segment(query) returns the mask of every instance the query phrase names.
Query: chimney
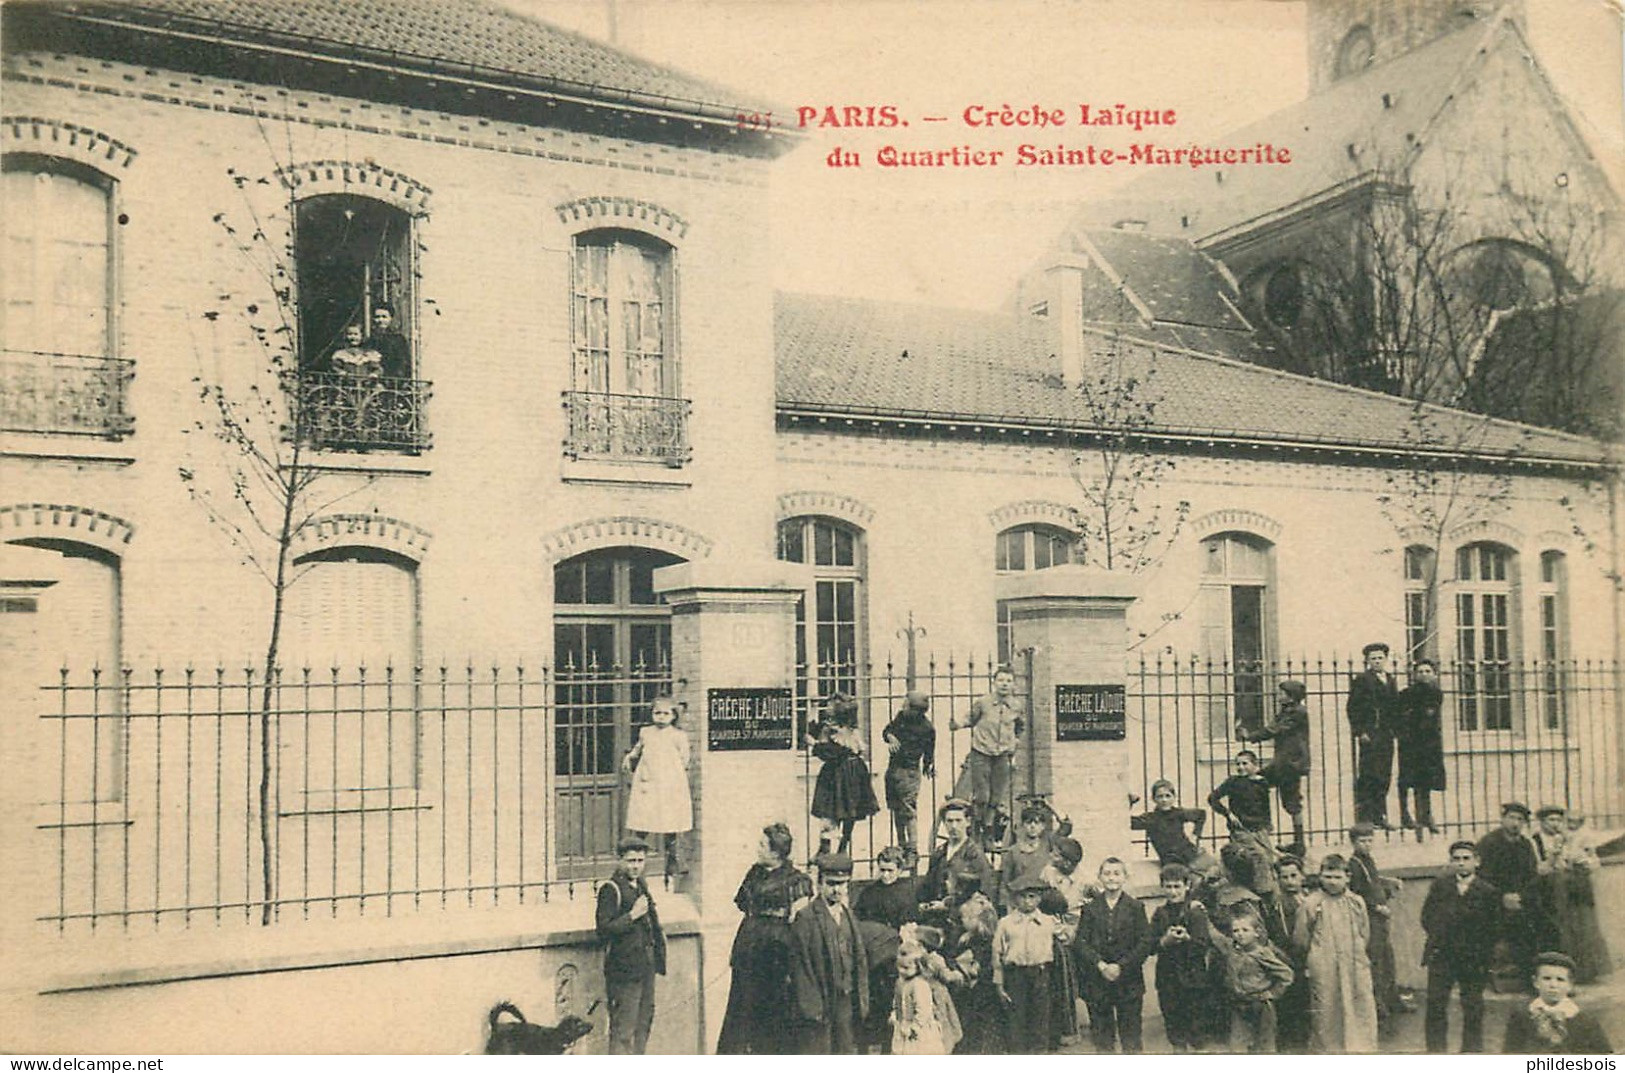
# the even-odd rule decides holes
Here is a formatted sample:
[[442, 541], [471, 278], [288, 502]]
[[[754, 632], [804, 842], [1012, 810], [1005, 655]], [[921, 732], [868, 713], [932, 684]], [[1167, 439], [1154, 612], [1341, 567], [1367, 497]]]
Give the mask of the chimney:
[[1070, 252], [1046, 269], [1046, 278], [1050, 291], [1048, 315], [1059, 361], [1059, 373], [1067, 387], [1075, 387], [1083, 381], [1086, 359], [1083, 328], [1083, 306], [1085, 273], [1096, 270], [1085, 254]]

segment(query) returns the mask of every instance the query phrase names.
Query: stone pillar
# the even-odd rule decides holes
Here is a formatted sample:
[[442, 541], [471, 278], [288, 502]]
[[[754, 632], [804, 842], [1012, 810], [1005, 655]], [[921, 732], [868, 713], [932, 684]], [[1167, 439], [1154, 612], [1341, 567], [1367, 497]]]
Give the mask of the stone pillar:
[[653, 584], [672, 609], [672, 671], [676, 698], [687, 703], [686, 723], [692, 738], [695, 816], [690, 882], [702, 919], [703, 1042], [706, 1053], [714, 1051], [727, 1001], [730, 978], [728, 959], [740, 916], [732, 901], [741, 879], [754, 861], [761, 829], [774, 820], [784, 820], [797, 832], [804, 803], [799, 779], [800, 754], [793, 740], [793, 719], [784, 749], [708, 750], [708, 692], [715, 689], [793, 689], [795, 605], [811, 583], [807, 567], [780, 562], [735, 560], [727, 562], [689, 562], [658, 569]]
[[[1127, 637], [1126, 611], [1139, 594], [1139, 582], [1131, 576], [1073, 565], [1000, 577], [995, 584], [998, 598], [1009, 602], [1014, 652], [1034, 648], [1032, 691], [1033, 723], [1020, 763], [1031, 764], [1036, 790], [1049, 793], [1056, 812], [1070, 816], [1086, 852], [1086, 864], [1119, 851], [1128, 842], [1126, 793], [1130, 790], [1129, 773], [1136, 770], [1129, 739], [1057, 741], [1056, 686], [1124, 686]], [[1017, 770], [1017, 789], [1023, 792], [1029, 784], [1024, 770]]]

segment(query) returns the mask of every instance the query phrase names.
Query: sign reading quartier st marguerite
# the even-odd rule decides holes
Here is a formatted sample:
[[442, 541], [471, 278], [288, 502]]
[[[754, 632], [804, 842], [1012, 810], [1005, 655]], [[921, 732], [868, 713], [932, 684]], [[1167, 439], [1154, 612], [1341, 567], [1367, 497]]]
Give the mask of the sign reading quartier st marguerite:
[[707, 746], [710, 751], [787, 750], [794, 748], [794, 721], [790, 688], [722, 688], [708, 690], [707, 717]]
[[1056, 684], [1056, 741], [1083, 741], [1124, 740], [1126, 736], [1126, 713], [1125, 686], [1121, 684]]

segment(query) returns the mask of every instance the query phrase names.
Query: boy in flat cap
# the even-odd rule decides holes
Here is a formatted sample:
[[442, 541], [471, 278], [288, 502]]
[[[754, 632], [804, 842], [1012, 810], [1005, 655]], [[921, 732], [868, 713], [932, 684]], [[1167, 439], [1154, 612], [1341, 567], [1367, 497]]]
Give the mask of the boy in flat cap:
[[851, 857], [843, 853], [827, 853], [815, 860], [819, 875], [818, 896], [799, 912], [791, 925], [790, 944], [791, 981], [802, 1032], [801, 1054], [858, 1054], [857, 1028], [867, 1015], [869, 1004], [869, 972], [865, 948], [859, 933], [856, 918], [847, 903], [852, 867]]
[[906, 695], [904, 704], [881, 734], [890, 752], [884, 780], [887, 809], [891, 812], [898, 845], [904, 853], [904, 866], [911, 874], [917, 862], [917, 803], [922, 777], [934, 778], [936, 732], [928, 717], [930, 699], [924, 692], [910, 690]]
[[1484, 836], [1478, 843], [1479, 875], [1500, 893], [1502, 908], [1498, 931], [1506, 946], [1510, 972], [1523, 982], [1531, 977], [1540, 921], [1538, 910], [1538, 862], [1535, 848], [1525, 832], [1530, 816], [1529, 807], [1519, 800], [1502, 804], [1500, 827]]
[[1015, 905], [1000, 921], [994, 936], [992, 961], [995, 985], [1006, 1008], [1008, 1044], [1017, 1053], [1044, 1053], [1051, 1045], [1049, 1018], [1051, 1001], [1049, 975], [1054, 958], [1055, 919], [1040, 910], [1040, 900], [1048, 886], [1034, 875], [1015, 884]]
[[1502, 1052], [1506, 1054], [1612, 1054], [1613, 1050], [1605, 1031], [1594, 1015], [1579, 1008], [1571, 997], [1575, 964], [1573, 959], [1560, 952], [1545, 952], [1536, 955], [1533, 983], [1537, 996], [1529, 1003], [1514, 1010], [1508, 1022]]
[[1484, 989], [1487, 983], [1494, 940], [1501, 911], [1501, 893], [1481, 876], [1480, 851], [1470, 840], [1458, 840], [1449, 847], [1450, 870], [1434, 879], [1425, 900], [1420, 920], [1426, 935], [1422, 962], [1428, 967], [1425, 1031], [1428, 1052], [1445, 1053], [1448, 1041], [1448, 1007], [1451, 988], [1459, 989], [1463, 1020], [1462, 1053], [1480, 1053], [1483, 1048]]
[[1387, 830], [1386, 805], [1392, 779], [1395, 744], [1394, 734], [1399, 715], [1399, 693], [1396, 681], [1388, 669], [1389, 645], [1375, 641], [1362, 648], [1365, 670], [1351, 680], [1346, 716], [1357, 748], [1355, 789], [1355, 820], [1367, 822]]
[[1273, 720], [1249, 735], [1237, 731], [1241, 740], [1258, 742], [1274, 738], [1274, 752], [1263, 772], [1266, 781], [1276, 789], [1282, 810], [1290, 817], [1293, 830], [1292, 842], [1283, 851], [1301, 858], [1307, 850], [1304, 835], [1302, 781], [1311, 771], [1308, 709], [1305, 704], [1307, 689], [1302, 681], [1288, 680], [1279, 683], [1280, 696], [1277, 714]]
[[617, 848], [619, 862], [611, 878], [598, 888], [595, 911], [595, 931], [605, 947], [604, 972], [609, 1019], [609, 1054], [644, 1054], [654, 1018], [655, 977], [666, 973], [666, 944], [656, 909], [643, 876], [649, 845], [636, 837], [621, 840]]

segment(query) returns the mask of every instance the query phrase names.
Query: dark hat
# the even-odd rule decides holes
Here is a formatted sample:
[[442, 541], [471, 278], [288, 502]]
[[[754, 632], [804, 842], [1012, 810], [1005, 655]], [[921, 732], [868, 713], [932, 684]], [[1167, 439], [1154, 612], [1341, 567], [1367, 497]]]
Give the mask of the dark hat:
[[835, 852], [822, 854], [813, 862], [819, 873], [820, 877], [850, 877], [853, 871], [853, 863], [851, 858], [847, 853]]
[[960, 809], [968, 814], [973, 812], [973, 807], [971, 801], [958, 797], [949, 797], [941, 806], [939, 813], [944, 815], [951, 809]]
[[1504, 815], [1510, 812], [1516, 812], [1522, 814], [1525, 819], [1529, 818], [1531, 814], [1529, 807], [1524, 803], [1520, 801], [1512, 801], [1501, 804], [1501, 814]]
[[1533, 960], [1533, 966], [1538, 969], [1542, 965], [1552, 965], [1564, 967], [1572, 974], [1576, 971], [1576, 964], [1572, 958], [1566, 954], [1558, 951], [1545, 951], [1537, 954]]
[[641, 852], [646, 854], [650, 848], [649, 844], [643, 839], [632, 835], [621, 840], [617, 845], [617, 855], [624, 855], [630, 852]]
[[1380, 651], [1386, 655], [1391, 651], [1390, 647], [1387, 643], [1378, 641], [1367, 644], [1362, 649], [1362, 656], [1369, 656], [1372, 652]]
[[1303, 701], [1308, 693], [1305, 683], [1295, 680], [1284, 680], [1279, 685], [1280, 690], [1296, 701]]
[[1476, 855], [1478, 851], [1477, 846], [1472, 840], [1463, 839], [1452, 842], [1449, 846], [1447, 852], [1453, 854], [1457, 849], [1462, 848], [1468, 849]]
[[1059, 856], [1073, 864], [1080, 863], [1084, 852], [1081, 844], [1075, 839], [1068, 837], [1056, 838], [1054, 845], [1055, 850]]
[[1545, 805], [1538, 809], [1535, 817], [1543, 819], [1549, 815], [1566, 816], [1567, 812], [1564, 807], [1553, 805]]
[[1042, 892], [1049, 889], [1049, 884], [1034, 876], [1030, 876], [1024, 880], [1018, 882], [1013, 888], [1015, 893]]
[[916, 690], [909, 690], [905, 696], [905, 707], [919, 711], [926, 711], [930, 706], [930, 698], [926, 693]]

